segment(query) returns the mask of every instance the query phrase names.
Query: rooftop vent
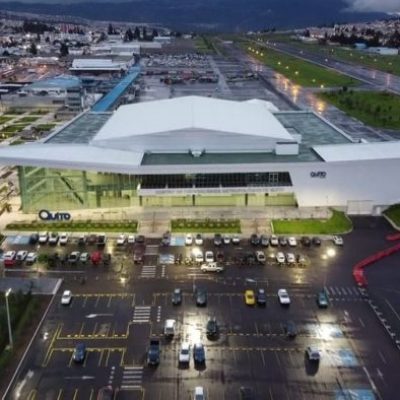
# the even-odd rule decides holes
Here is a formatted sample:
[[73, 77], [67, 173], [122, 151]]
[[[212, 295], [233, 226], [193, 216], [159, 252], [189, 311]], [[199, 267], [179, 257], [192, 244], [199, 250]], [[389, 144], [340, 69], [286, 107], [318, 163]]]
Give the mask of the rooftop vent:
[[197, 158], [201, 156], [203, 154], [204, 150], [192, 150], [191, 148], [190, 152], [192, 156]]

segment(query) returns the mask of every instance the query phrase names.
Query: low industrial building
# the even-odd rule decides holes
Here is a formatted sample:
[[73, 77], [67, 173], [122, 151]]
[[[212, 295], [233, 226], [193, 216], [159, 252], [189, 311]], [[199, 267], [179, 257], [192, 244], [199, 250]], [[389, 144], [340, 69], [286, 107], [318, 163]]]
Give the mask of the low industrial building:
[[63, 211], [106, 207], [157, 206], [248, 206], [339, 207], [351, 213], [379, 213], [386, 207], [400, 200], [400, 187], [395, 184], [400, 164], [400, 142], [356, 143], [346, 134], [311, 111], [280, 111], [271, 103], [259, 99], [241, 102], [203, 97], [190, 96], [121, 106], [114, 112], [85, 112], [41, 142], [0, 148], [0, 163], [4, 165], [17, 165], [19, 169], [20, 189], [23, 210], [29, 212], [44, 209]]

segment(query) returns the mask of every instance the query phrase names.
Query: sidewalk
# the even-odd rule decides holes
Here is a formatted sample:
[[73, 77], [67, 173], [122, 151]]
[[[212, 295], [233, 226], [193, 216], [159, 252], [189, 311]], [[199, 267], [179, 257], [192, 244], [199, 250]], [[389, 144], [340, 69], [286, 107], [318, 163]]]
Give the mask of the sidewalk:
[[[241, 219], [242, 234], [248, 235], [254, 233], [262, 234], [263, 233], [269, 234], [271, 231], [270, 221], [274, 219], [313, 218], [323, 219], [330, 218], [330, 209], [317, 207], [315, 208], [275, 207], [269, 207], [185, 207], [163, 208], [157, 207], [151, 208], [135, 207], [116, 209], [104, 209], [76, 210], [70, 211], [73, 220], [124, 220], [131, 219], [139, 221], [139, 233], [149, 236], [160, 236], [166, 231], [170, 229], [170, 220], [179, 218], [196, 219]], [[0, 217], [0, 230], [6, 231], [6, 225], [12, 222], [22, 222], [39, 221], [38, 214], [27, 214], [17, 211], [18, 207], [17, 203], [11, 202], [13, 211], [9, 213], [4, 213]], [[51, 223], [49, 223], [49, 230], [51, 230]], [[115, 237], [119, 234], [115, 232]]]

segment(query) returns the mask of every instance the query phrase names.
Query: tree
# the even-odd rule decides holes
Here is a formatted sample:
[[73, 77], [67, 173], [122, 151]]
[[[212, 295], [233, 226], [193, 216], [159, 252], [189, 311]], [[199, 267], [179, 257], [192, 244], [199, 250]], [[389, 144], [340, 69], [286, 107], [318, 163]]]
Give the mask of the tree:
[[158, 37], [159, 36], [158, 32], [156, 28], [154, 28], [152, 32], [152, 37], [155, 38], [153, 37]]
[[145, 26], [144, 25], [142, 32], [143, 36], [142, 38], [143, 40], [147, 40], [147, 31]]
[[60, 55], [61, 57], [65, 57], [69, 54], [69, 50], [67, 45], [66, 43], [62, 43], [60, 49]]
[[35, 43], [33, 41], [30, 46], [29, 51], [32, 55], [37, 55], [37, 47]]
[[115, 34], [115, 30], [112, 24], [111, 23], [108, 25], [108, 29], [107, 31], [108, 35], [112, 35]]
[[125, 32], [124, 38], [124, 42], [129, 42], [127, 41], [131, 42], [133, 40], [134, 36], [134, 34], [132, 32], [131, 28], [127, 28], [129, 29]]

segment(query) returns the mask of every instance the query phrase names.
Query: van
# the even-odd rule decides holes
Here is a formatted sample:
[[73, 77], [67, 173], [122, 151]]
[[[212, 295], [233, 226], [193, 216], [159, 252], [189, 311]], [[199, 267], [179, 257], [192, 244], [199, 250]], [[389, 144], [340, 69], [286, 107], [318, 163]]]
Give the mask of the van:
[[176, 321], [173, 319], [168, 319], [165, 321], [164, 330], [164, 335], [167, 337], [172, 337], [175, 335], [176, 325]]

